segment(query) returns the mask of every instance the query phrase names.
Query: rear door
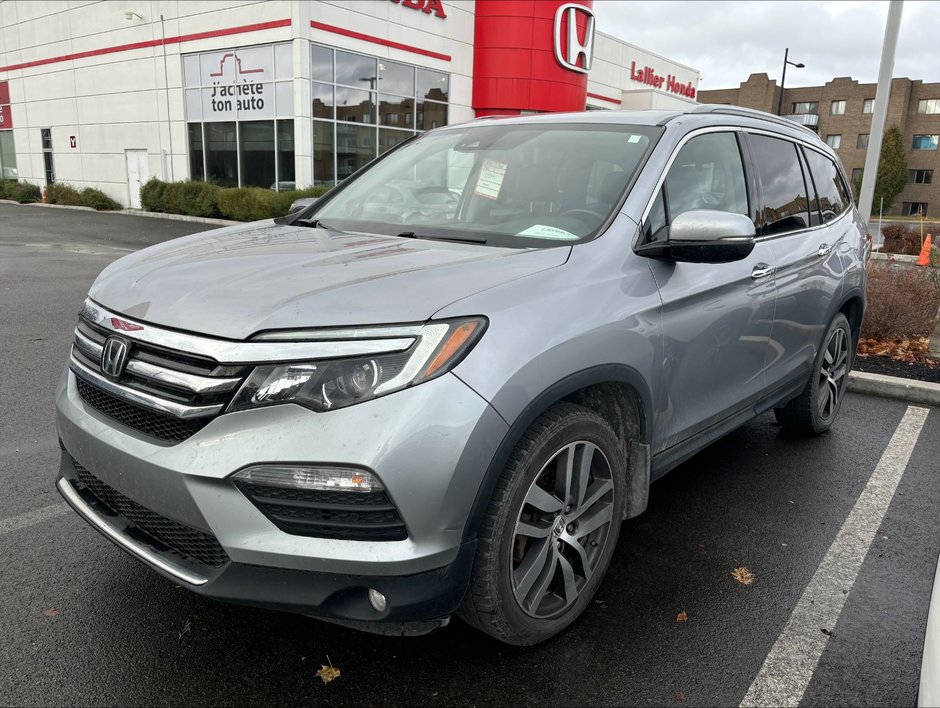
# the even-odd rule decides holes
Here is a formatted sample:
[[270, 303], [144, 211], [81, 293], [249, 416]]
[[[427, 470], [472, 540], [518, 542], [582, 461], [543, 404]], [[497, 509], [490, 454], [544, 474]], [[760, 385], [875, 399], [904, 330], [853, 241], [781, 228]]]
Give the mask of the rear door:
[[[775, 291], [769, 244], [760, 241], [748, 257], [736, 262], [717, 264], [680, 263], [650, 259], [650, 266], [662, 298], [663, 362], [662, 392], [654, 453], [661, 452], [750, 407], [762, 393], [765, 385], [764, 369], [773, 320]], [[644, 221], [642, 236], [644, 243], [666, 238], [670, 221], [683, 212], [695, 209], [712, 209], [753, 216], [753, 189], [748, 188], [738, 131], [726, 128], [701, 131], [687, 138], [673, 158], [666, 177]]]
[[810, 373], [817, 349], [823, 338], [833, 304], [841, 287], [841, 275], [838, 257], [838, 234], [823, 220], [818, 196], [806, 161], [797, 143], [777, 135], [750, 133], [748, 137], [748, 146], [760, 186], [758, 235], [769, 247], [774, 266], [777, 295], [773, 331], [769, 346], [766, 370], [768, 394], [804, 383]]

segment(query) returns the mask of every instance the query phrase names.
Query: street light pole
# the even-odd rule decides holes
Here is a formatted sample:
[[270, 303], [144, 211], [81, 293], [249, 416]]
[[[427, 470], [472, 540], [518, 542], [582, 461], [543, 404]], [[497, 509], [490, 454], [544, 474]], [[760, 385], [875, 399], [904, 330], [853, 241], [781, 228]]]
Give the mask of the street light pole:
[[783, 66], [780, 85], [780, 92], [778, 98], [776, 114], [778, 115], [782, 115], [783, 98], [786, 72], [786, 68], [788, 64], [793, 66], [796, 68], [804, 68], [804, 63], [795, 63], [788, 60], [788, 49], [786, 47]]

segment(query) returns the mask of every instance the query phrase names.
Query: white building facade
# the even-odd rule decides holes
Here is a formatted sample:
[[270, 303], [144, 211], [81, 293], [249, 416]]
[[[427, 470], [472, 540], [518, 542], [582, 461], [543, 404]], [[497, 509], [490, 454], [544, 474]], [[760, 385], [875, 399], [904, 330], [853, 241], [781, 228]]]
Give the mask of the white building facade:
[[[516, 35], [504, 32], [499, 0], [270, 0], [266, 2], [147, 0], [112, 2], [0, 0], [0, 176], [44, 185], [54, 182], [97, 187], [124, 205], [139, 207], [139, 186], [149, 178], [210, 180], [222, 185], [282, 189], [335, 182], [417, 132], [497, 112], [516, 113], [558, 109], [550, 101], [559, 75], [564, 83], [565, 110], [663, 108], [687, 105], [695, 100], [700, 73], [595, 30], [590, 0], [575, 3], [535, 0], [536, 11], [521, 20], [531, 23], [532, 45], [519, 50]], [[555, 37], [577, 19], [574, 44], [593, 44], [566, 67], [563, 42]], [[532, 92], [531, 104], [497, 100], [531, 86], [548, 88]], [[528, 52], [505, 62], [500, 52]], [[558, 20], [571, 4], [579, 14]], [[532, 68], [519, 74], [522, 59]]]

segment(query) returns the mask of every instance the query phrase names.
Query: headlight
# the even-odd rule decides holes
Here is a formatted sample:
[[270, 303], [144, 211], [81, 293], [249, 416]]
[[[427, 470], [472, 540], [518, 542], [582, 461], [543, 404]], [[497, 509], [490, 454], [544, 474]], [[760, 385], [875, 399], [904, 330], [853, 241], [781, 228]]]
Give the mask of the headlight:
[[257, 366], [237, 394], [227, 410], [235, 411], [287, 403], [295, 403], [316, 411], [327, 411], [352, 405], [432, 379], [445, 373], [458, 363], [482, 335], [486, 322], [482, 317], [427, 324], [419, 328], [415, 343], [406, 351], [349, 358]]

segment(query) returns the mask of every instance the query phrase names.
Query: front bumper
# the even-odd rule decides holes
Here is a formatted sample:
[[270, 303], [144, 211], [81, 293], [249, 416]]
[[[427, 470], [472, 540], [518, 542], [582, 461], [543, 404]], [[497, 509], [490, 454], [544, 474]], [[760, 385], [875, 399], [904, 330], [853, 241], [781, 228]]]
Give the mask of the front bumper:
[[[373, 630], [410, 633], [430, 630], [457, 607], [467, 585], [474, 543], [463, 543], [463, 531], [486, 468], [507, 430], [505, 423], [486, 402], [452, 375], [365, 403], [321, 415], [292, 405], [222, 415], [183, 443], [165, 446], [118, 424], [84, 403], [76, 389], [74, 375], [66, 370], [56, 393], [57, 425], [64, 450], [57, 487], [69, 503], [100, 532], [171, 580], [205, 596], [259, 606], [293, 611], [346, 623], [382, 623]], [[408, 528], [408, 538], [401, 541], [354, 541], [298, 536], [281, 531], [231, 483], [230, 474], [248, 465], [289, 462], [357, 465], [376, 472]], [[78, 479], [73, 459], [111, 489], [158, 516], [216, 538], [228, 559], [221, 567], [209, 567], [177, 556], [97, 499]], [[384, 612], [376, 612], [366, 599], [369, 587], [384, 593], [389, 604]]]

